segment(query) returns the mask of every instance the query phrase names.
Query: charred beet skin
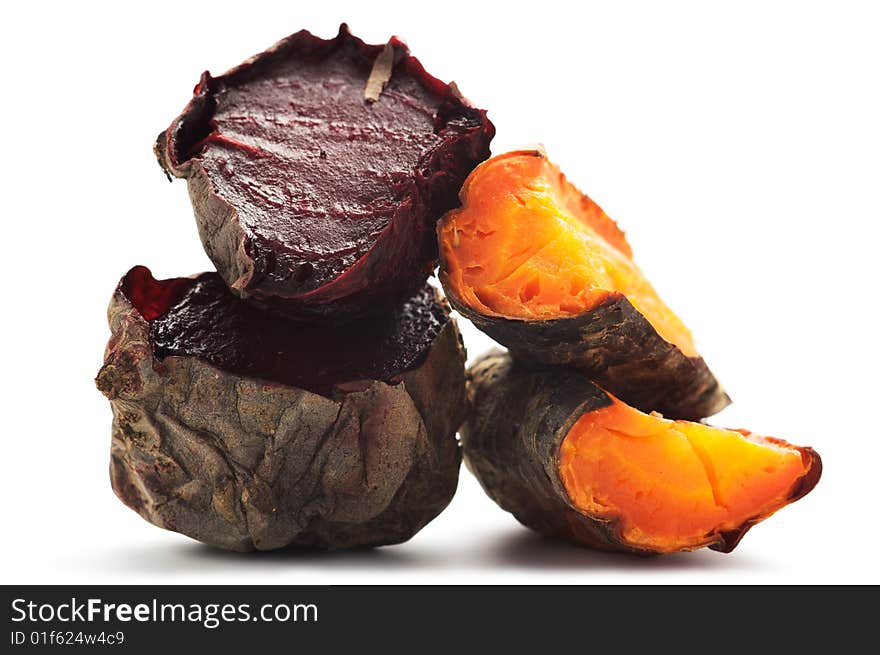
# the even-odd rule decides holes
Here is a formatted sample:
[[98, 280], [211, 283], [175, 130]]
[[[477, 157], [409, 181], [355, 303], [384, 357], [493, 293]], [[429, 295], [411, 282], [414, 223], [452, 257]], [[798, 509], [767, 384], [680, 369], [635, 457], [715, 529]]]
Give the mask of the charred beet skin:
[[452, 305], [482, 330], [507, 347], [519, 361], [539, 366], [558, 365], [576, 367], [628, 403], [646, 411], [658, 411], [670, 417], [693, 420], [712, 415], [727, 406], [730, 400], [696, 349], [687, 327], [663, 302], [633, 260], [625, 235], [597, 204], [571, 184], [541, 149], [500, 154], [475, 168], [460, 191], [462, 206], [447, 213], [438, 225], [441, 259], [440, 279]]
[[676, 552], [705, 546], [725, 552], [732, 550], [750, 527], [812, 490], [821, 475], [821, 461], [816, 451], [745, 431], [724, 430], [699, 423], [667, 420], [656, 414], [645, 414], [624, 404], [573, 369], [526, 370], [504, 353], [489, 353], [469, 370], [470, 416], [461, 431], [465, 460], [491, 498], [524, 524], [540, 532], [594, 548], [644, 554]]
[[392, 305], [424, 282], [436, 259], [435, 221], [446, 211], [456, 206], [459, 187], [472, 168], [487, 157], [494, 128], [483, 111], [472, 107], [454, 87], [431, 77], [396, 37], [385, 46], [367, 44], [351, 35], [343, 24], [338, 36], [326, 41], [302, 30], [219, 77], [204, 73], [188, 106], [157, 139], [156, 154], [167, 174], [186, 178], [204, 248], [227, 284], [239, 295], [291, 316], [344, 320]]
[[122, 279], [112, 299], [108, 314], [112, 334], [96, 384], [111, 402], [114, 412], [110, 478], [117, 496], [148, 521], [218, 547], [239, 551], [277, 549], [292, 545], [337, 548], [391, 544], [407, 540], [444, 509], [455, 493], [461, 456], [454, 434], [465, 416], [464, 349], [446, 304], [430, 286], [422, 289], [384, 318], [319, 329], [266, 314], [233, 296], [216, 273], [157, 282], [145, 267], [135, 267]]

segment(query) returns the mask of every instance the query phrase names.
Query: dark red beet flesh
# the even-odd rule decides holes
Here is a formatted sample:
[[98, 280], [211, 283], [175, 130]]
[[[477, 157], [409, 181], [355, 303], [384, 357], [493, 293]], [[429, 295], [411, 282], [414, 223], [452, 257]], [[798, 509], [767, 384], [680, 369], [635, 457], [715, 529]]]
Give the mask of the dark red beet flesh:
[[204, 73], [191, 102], [158, 141], [159, 160], [170, 173], [188, 178], [205, 247], [226, 282], [242, 295], [295, 315], [314, 313], [338, 317], [371, 310], [375, 304], [419, 287], [433, 266], [437, 253], [434, 224], [441, 214], [458, 204], [457, 193], [469, 170], [489, 155], [488, 144], [495, 131], [484, 112], [469, 106], [453, 88], [428, 75], [400, 41], [393, 40], [394, 69], [377, 102], [365, 100], [365, 85], [382, 46], [366, 45], [343, 29], [335, 39], [323, 40], [301, 31], [254, 59], [218, 78]]
[[426, 285], [392, 312], [338, 327], [316, 326], [269, 314], [237, 298], [216, 273], [205, 273], [194, 278], [155, 280], [146, 267], [135, 267], [123, 279], [122, 292], [150, 325], [150, 335], [155, 355], [161, 359], [170, 356], [187, 356], [199, 358], [225, 371], [330, 395], [335, 385], [356, 380], [387, 380], [420, 364], [429, 347], [449, 320], [448, 312], [433, 289]]

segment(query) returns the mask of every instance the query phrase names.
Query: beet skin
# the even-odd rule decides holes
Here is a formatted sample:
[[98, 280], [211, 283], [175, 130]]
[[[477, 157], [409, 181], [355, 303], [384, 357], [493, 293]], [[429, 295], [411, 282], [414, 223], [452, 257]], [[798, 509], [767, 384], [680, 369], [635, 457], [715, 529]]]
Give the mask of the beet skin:
[[[407, 540], [447, 506], [456, 489], [461, 453], [454, 434], [465, 416], [464, 347], [447, 307], [432, 288], [418, 293], [388, 319], [371, 328], [361, 323], [325, 330], [320, 348], [335, 340], [341, 349], [353, 338], [366, 357], [347, 368], [329, 353], [324, 370], [304, 360], [302, 370], [290, 373], [266, 360], [252, 364], [247, 356], [250, 339], [277, 350], [279, 358], [292, 360], [316, 347], [312, 330], [289, 323], [285, 343], [282, 333], [248, 332], [243, 339], [236, 332], [254, 325], [253, 309], [231, 295], [214, 274], [156, 282], [144, 267], [136, 267], [124, 277], [112, 298], [108, 314], [112, 335], [96, 383], [113, 407], [111, 474], [113, 489], [123, 502], [154, 524], [221, 548], [240, 551], [277, 549], [293, 545], [338, 548], [392, 544]], [[215, 317], [203, 332], [192, 318]]]

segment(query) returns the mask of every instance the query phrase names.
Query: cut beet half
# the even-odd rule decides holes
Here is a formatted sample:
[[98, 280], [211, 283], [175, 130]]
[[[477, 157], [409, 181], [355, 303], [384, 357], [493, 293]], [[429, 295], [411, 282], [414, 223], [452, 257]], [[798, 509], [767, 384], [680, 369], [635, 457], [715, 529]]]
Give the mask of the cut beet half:
[[109, 316], [112, 335], [96, 383], [114, 407], [110, 476], [116, 495], [150, 522], [219, 547], [236, 550], [268, 550], [294, 545], [336, 548], [390, 544], [409, 539], [447, 505], [456, 489], [461, 454], [454, 434], [465, 416], [464, 351], [457, 328], [438, 292], [427, 285], [381, 318], [319, 328], [266, 313], [234, 296], [216, 273], [159, 281], [145, 267], [135, 267], [122, 279], [110, 303]]
[[706, 546], [726, 553], [732, 550], [750, 527], [813, 490], [821, 475], [821, 461], [816, 451], [745, 431], [727, 430], [693, 422], [668, 420], [656, 413], [645, 414], [625, 404], [572, 369], [537, 371], [518, 368], [508, 354], [493, 353], [480, 360], [470, 371], [473, 412], [461, 431], [466, 461], [492, 499], [526, 525], [542, 533], [600, 549], [650, 554], [691, 550]]
[[601, 385], [634, 406], [677, 418], [696, 419], [715, 414], [730, 401], [696, 350], [689, 330], [661, 299], [634, 262], [623, 232], [592, 200], [575, 188], [541, 150], [528, 150], [501, 154], [478, 166], [461, 189], [462, 207], [449, 212], [438, 225], [441, 254], [441, 280], [451, 303], [481, 329], [510, 349], [518, 360], [544, 365], [572, 365], [588, 373]]
[[435, 222], [444, 212], [457, 205], [460, 185], [476, 164], [487, 158], [494, 129], [484, 111], [472, 107], [456, 90], [428, 74], [400, 40], [393, 38], [386, 46], [364, 44], [343, 25], [337, 37], [326, 41], [302, 30], [219, 77], [204, 73], [188, 106], [157, 139], [156, 154], [167, 174], [186, 178], [204, 248], [229, 286], [240, 295], [293, 316], [344, 319], [392, 305], [409, 292], [419, 288], [435, 265], [437, 253]]

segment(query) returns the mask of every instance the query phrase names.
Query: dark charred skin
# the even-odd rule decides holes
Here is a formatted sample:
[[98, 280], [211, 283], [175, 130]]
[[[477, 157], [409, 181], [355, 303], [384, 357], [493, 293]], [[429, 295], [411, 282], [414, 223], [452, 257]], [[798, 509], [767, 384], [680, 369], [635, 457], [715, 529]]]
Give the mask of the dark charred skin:
[[435, 222], [445, 211], [458, 206], [458, 190], [470, 170], [487, 157], [494, 130], [484, 111], [472, 107], [455, 88], [429, 75], [396, 37], [389, 42], [393, 55], [390, 77], [375, 102], [364, 96], [374, 64], [386, 46], [365, 44], [342, 26], [338, 36], [327, 41], [302, 30], [219, 77], [204, 73], [187, 107], [156, 140], [155, 153], [167, 175], [186, 179], [204, 249], [227, 284], [244, 299], [296, 318], [339, 322], [386, 309], [422, 285], [437, 261]]
[[452, 306], [484, 332], [506, 347], [521, 364], [532, 367], [563, 366], [576, 368], [626, 403], [644, 412], [656, 411], [671, 419], [698, 420], [715, 414], [730, 404], [730, 399], [702, 358], [690, 358], [660, 336], [644, 316], [622, 295], [613, 295], [601, 306], [574, 317], [540, 321], [487, 316], [476, 311], [459, 298], [443, 274], [441, 266], [441, 279], [448, 299]]
[[545, 535], [570, 539], [587, 546], [604, 550], [619, 550], [612, 525], [590, 519], [579, 512], [570, 504], [558, 471], [558, 450], [567, 433], [582, 414], [612, 404], [607, 396], [586, 378], [572, 370], [560, 369], [550, 372], [527, 371], [515, 365], [510, 357], [499, 352], [485, 355], [471, 367], [468, 374], [468, 398], [471, 409], [468, 419], [460, 429], [466, 463], [488, 495], [503, 509], [511, 513], [523, 524]]
[[[113, 488], [120, 500], [153, 524], [220, 548], [238, 551], [281, 549], [292, 545], [333, 549], [387, 545], [406, 541], [444, 509], [456, 490], [461, 453], [454, 435], [466, 412], [464, 369], [465, 353], [454, 320], [447, 321], [416, 364], [383, 380], [353, 380], [336, 384], [331, 395], [320, 395], [304, 389], [227, 372], [191, 355], [158, 357], [150, 336], [150, 323], [125, 294], [122, 281], [107, 310], [112, 333], [96, 383], [112, 404], [113, 420], [110, 475]], [[175, 286], [190, 284], [192, 279], [181, 278], [182, 282], [166, 281], [171, 296]]]
[[[559, 449], [570, 429], [584, 413], [597, 410], [612, 404], [609, 396], [586, 377], [571, 369], [529, 370], [516, 363], [508, 354], [495, 351], [484, 356], [471, 367], [468, 373], [468, 394], [471, 412], [461, 431], [465, 462], [490, 497], [502, 508], [511, 513], [523, 524], [545, 535], [563, 539], [595, 549], [650, 555], [655, 552], [632, 547], [622, 542], [616, 522], [594, 518], [582, 512], [570, 501], [559, 474]], [[720, 533], [703, 545], [722, 552], [731, 552], [745, 533], [762, 517], [756, 517], [736, 530]], [[811, 461], [809, 473], [792, 489], [790, 500], [795, 500], [809, 492], [816, 484], [821, 474], [821, 461], [813, 449], [803, 449]]]

